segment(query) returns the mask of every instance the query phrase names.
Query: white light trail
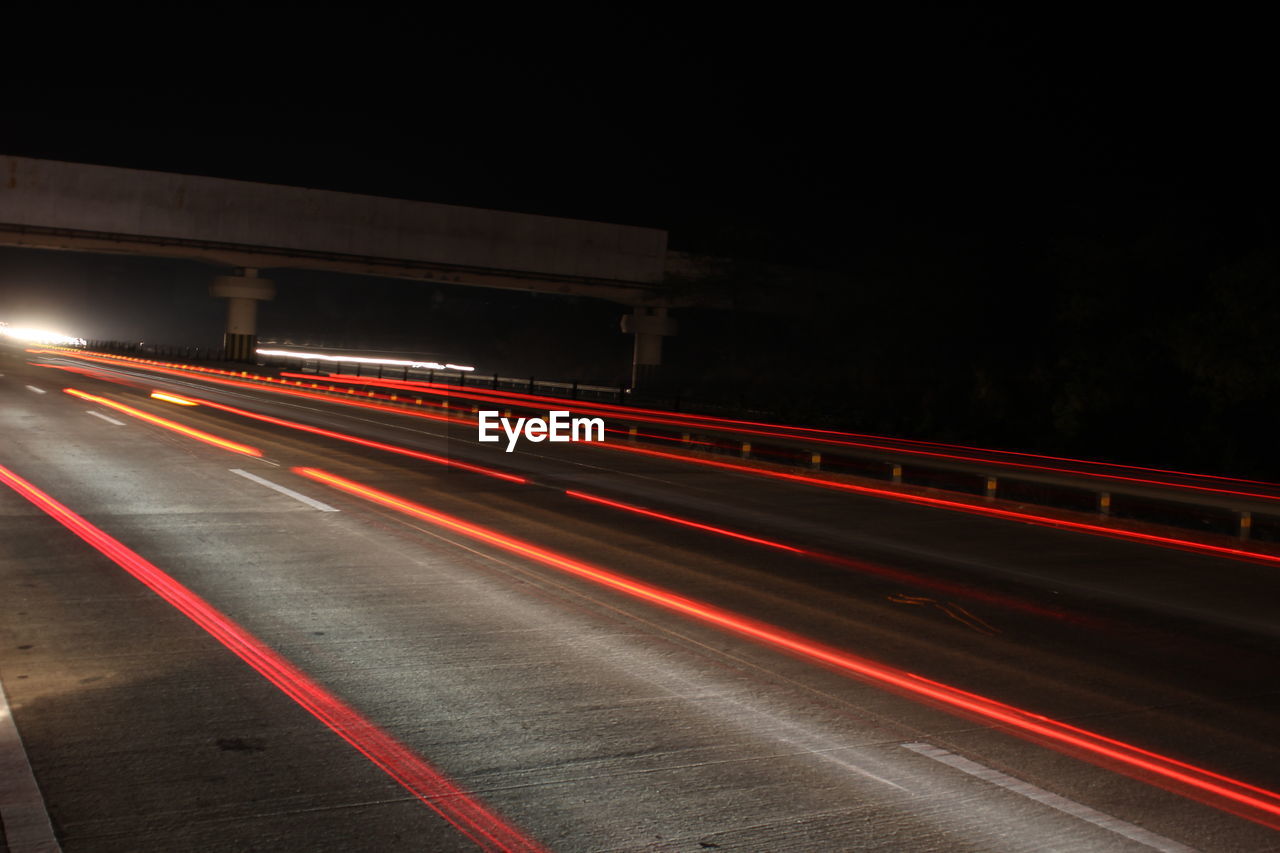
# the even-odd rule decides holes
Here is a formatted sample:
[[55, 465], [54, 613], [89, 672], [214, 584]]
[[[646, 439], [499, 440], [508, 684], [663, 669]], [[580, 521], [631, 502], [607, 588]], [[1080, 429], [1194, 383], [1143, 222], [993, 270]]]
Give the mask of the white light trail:
[[260, 348], [256, 350], [257, 355], [280, 356], [335, 362], [346, 362], [362, 364], [370, 364], [436, 370], [454, 370], [462, 372], [473, 372], [475, 367], [449, 363], [427, 362], [342, 355], [333, 355], [310, 352]]

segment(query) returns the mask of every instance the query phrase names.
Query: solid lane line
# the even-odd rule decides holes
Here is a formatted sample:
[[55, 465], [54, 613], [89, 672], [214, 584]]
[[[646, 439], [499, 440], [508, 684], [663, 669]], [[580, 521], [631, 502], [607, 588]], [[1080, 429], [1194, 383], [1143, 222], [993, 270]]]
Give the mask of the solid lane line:
[[29, 384], [24, 386], [31, 391], [40, 394], [44, 394], [48, 393], [43, 389]]
[[1195, 853], [1194, 849], [1143, 828], [1028, 783], [954, 753], [926, 743], [903, 743], [902, 747], [1022, 796], [1164, 853]]
[[322, 502], [304, 495], [242, 469], [228, 469], [233, 473], [274, 490], [318, 510], [328, 512], [339, 512], [340, 510]]
[[125, 426], [124, 422], [118, 420], [104, 414], [91, 410], [86, 410], [87, 414], [91, 415], [117, 426]]
[[543, 848], [471, 794], [458, 786], [405, 745], [328, 690], [287, 659], [155, 565], [1, 464], [0, 481], [161, 597], [355, 749], [484, 851], [542, 852]]
[[9, 850], [13, 853], [58, 853], [61, 849], [56, 840], [42, 795], [36, 781], [9, 706], [2, 683], [0, 683], [0, 821]]

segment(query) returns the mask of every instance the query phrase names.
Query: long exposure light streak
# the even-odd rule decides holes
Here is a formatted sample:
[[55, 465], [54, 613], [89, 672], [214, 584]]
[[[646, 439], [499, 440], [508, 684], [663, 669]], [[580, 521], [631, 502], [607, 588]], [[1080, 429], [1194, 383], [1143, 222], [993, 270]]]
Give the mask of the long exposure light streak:
[[[1169, 536], [1163, 536], [1122, 528], [1027, 513], [965, 501], [942, 499], [809, 476], [640, 447], [622, 442], [592, 442], [587, 447], [644, 455], [708, 467], [714, 467], [764, 477], [853, 492], [876, 497], [981, 515], [1086, 534], [1127, 540], [1161, 547], [1212, 554], [1221, 557], [1280, 565], [1280, 556], [1259, 551], [1200, 542]], [[223, 384], [365, 408], [459, 424], [474, 424], [470, 419], [430, 413], [403, 406], [384, 405], [339, 395], [316, 393], [259, 382], [246, 382], [193, 374], [187, 371], [137, 365], [142, 368]], [[88, 356], [92, 360], [108, 360]]]
[[702, 523], [616, 501], [574, 490], [565, 490], [568, 496], [625, 511], [723, 536], [798, 554], [806, 554], [803, 549], [768, 539], [743, 534], [720, 527]]
[[[840, 436], [863, 437], [890, 444], [874, 444], [826, 439], [821, 442], [841, 446], [851, 446], [883, 452], [897, 452], [977, 465], [995, 465], [1069, 476], [1077, 476], [1271, 501], [1280, 500], [1280, 494], [1247, 491], [1117, 474], [1113, 470], [1142, 471], [1178, 477], [1266, 486], [1280, 489], [1280, 484], [1245, 479], [1020, 452], [995, 450], [957, 445], [817, 430]], [[564, 405], [565, 399], [487, 389], [482, 392], [448, 384], [348, 377], [332, 374], [325, 380], [331, 383], [363, 384], [481, 401], [513, 403], [521, 399], [547, 404]], [[809, 432], [811, 428], [787, 427], [766, 423], [678, 413], [665, 413], [603, 403], [574, 401], [573, 408], [581, 412], [602, 415], [612, 412], [627, 419], [687, 428], [713, 428], [716, 423]], [[1020, 456], [1114, 469], [1094, 472], [996, 459], [910, 449], [896, 445], [951, 448], [999, 456]], [[103, 361], [114, 359], [145, 369], [190, 376], [196, 371], [209, 381], [220, 381], [207, 374], [214, 371], [193, 367], [171, 368], [116, 356], [91, 356], [84, 353], [50, 351], [58, 354]], [[756, 431], [734, 427], [729, 431], [788, 439], [797, 437], [784, 432]], [[268, 377], [255, 382], [222, 382], [263, 389]], [[305, 392], [268, 385], [267, 390], [305, 396]], [[315, 379], [307, 374], [281, 373], [287, 377]], [[316, 398], [332, 400], [332, 395], [318, 394]], [[394, 408], [362, 403], [372, 408]], [[347, 400], [347, 404], [360, 405], [358, 401]], [[671, 414], [665, 419], [658, 414]]]
[[692, 459], [685, 455], [606, 442], [592, 446], [626, 451], [748, 473], [754, 475], [803, 483], [875, 497], [1049, 527], [1182, 550], [1205, 553], [1228, 558], [1280, 565], [1280, 555], [1218, 545], [1065, 519], [1042, 516], [996, 507], [894, 491], [781, 471], [775, 471], [708, 459]]
[[6, 467], [0, 465], [0, 481], [34, 505], [168, 602], [396, 781], [411, 794], [485, 851], [541, 851], [542, 847], [444, 775], [402, 743], [356, 711], [278, 653], [178, 581]]
[[[596, 408], [600, 414], [611, 410], [624, 418], [642, 415], [664, 416], [678, 419], [687, 425], [704, 424], [708, 429], [722, 424], [732, 431], [738, 427], [759, 427], [796, 435], [789, 437], [810, 438], [856, 439], [886, 443], [874, 446], [889, 450], [902, 450], [913, 447], [951, 450], [987, 454], [994, 457], [1021, 457], [1109, 469], [1162, 474], [1178, 477], [1280, 488], [1280, 483], [1237, 477], [1190, 472], [1162, 468], [974, 446], [780, 424], [612, 404], [594, 401], [587, 403], [576, 402]], [[422, 390], [433, 389], [460, 396], [483, 393], [502, 397], [513, 402], [523, 400], [541, 405], [562, 405], [565, 398], [493, 389], [478, 389], [414, 380], [396, 380], [346, 376], [330, 373], [332, 380]], [[1112, 477], [1109, 473], [1102, 471], [1095, 476]], [[1182, 485], [1163, 481], [1155, 481], [1168, 485]], [[308, 374], [281, 374], [304, 377]], [[1089, 476], [1090, 472], [1072, 471]], [[981, 459], [986, 462], [997, 461], [992, 459]]]
[[518, 484], [527, 483], [526, 478], [482, 466], [397, 445], [361, 438], [356, 436], [250, 411], [200, 398], [198, 404], [205, 407], [223, 411], [243, 417], [328, 438], [472, 472]]
[[758, 536], [753, 536], [720, 527], [575, 490], [564, 490], [567, 496], [626, 512], [694, 529], [714, 535], [731, 538], [791, 553], [799, 557], [835, 566], [884, 581], [937, 591], [1043, 617], [1083, 624], [1101, 624], [1095, 618], [1039, 606], [1031, 602], [936, 578], [908, 572], [873, 563], [797, 546]]
[[453, 370], [461, 372], [471, 372], [475, 370], [473, 366], [434, 362], [344, 355], [324, 354], [314, 352], [276, 349], [258, 349], [254, 352], [259, 355], [298, 358], [304, 360], [315, 360], [342, 363], [368, 364], [412, 368], [410, 369]]
[[96, 380], [103, 381], [132, 388], [141, 388], [145, 386], [133, 380], [110, 375], [100, 369], [92, 367], [80, 367], [65, 365], [46, 364], [28, 361], [28, 365], [72, 373]]
[[315, 468], [293, 468], [295, 473], [343, 492], [579, 578], [846, 673], [866, 681], [936, 705], [1006, 727], [1015, 733], [1086, 757], [1105, 766], [1114, 766], [1140, 778], [1152, 777], [1161, 784], [1205, 802], [1225, 808], [1264, 825], [1280, 828], [1280, 794], [1146, 749], [828, 646], [781, 629], [607, 570], [333, 474]]
[[[987, 457], [901, 446], [902, 440], [868, 436], [876, 441], [800, 436], [788, 431], [796, 428], [694, 415], [643, 410], [615, 405], [574, 400], [571, 407], [577, 412], [678, 428], [720, 430], [743, 435], [791, 440], [801, 439], [818, 444], [918, 457], [972, 465], [1027, 470], [1042, 473], [1113, 481], [1270, 501], [1280, 501], [1280, 494], [1184, 483], [1105, 471], [1090, 471], [990, 457], [1003, 455], [1036, 456], [949, 445], [937, 446], [986, 453]], [[565, 399], [488, 389], [480, 390], [444, 384], [331, 375], [327, 381], [399, 389], [469, 400], [514, 405], [566, 405]], [[1062, 459], [1074, 463], [1106, 466], [1120, 470], [1142, 470], [1178, 476], [1234, 482], [1251, 482], [1280, 489], [1280, 484], [1267, 483], [1128, 466]], [[287, 377], [310, 378], [307, 374], [283, 373]], [[923, 442], [905, 442], [914, 445], [927, 445]]]
[[[978, 463], [1002, 463], [998, 457], [1019, 457], [1082, 465], [1105, 470], [1095, 472], [1056, 468], [1045, 469], [1070, 474], [1123, 480], [1127, 479], [1110, 472], [1119, 471], [1142, 472], [1182, 478], [1269, 487], [1280, 490], [1280, 483], [1243, 478], [1026, 452], [977, 447], [970, 445], [883, 436], [695, 414], [594, 402], [575, 401], [575, 407], [592, 406], [600, 415], [608, 411], [632, 418], [649, 413], [677, 418], [688, 425], [703, 424], [710, 428], [717, 423], [732, 427], [759, 427], [807, 436], [859, 439], [885, 443], [871, 446], [886, 451], [902, 451], [908, 448], [939, 448], [985, 454], [993, 458], [975, 458]], [[477, 391], [441, 383], [349, 377], [330, 373], [329, 380], [336, 382], [354, 382], [413, 390], [444, 392], [448, 395], [464, 396]], [[483, 392], [512, 402], [522, 399], [542, 405], [563, 405], [565, 398], [489, 389]], [[1167, 487], [1196, 489], [1246, 495], [1251, 493], [1227, 489], [1220, 490], [1163, 480], [1146, 480], [1127, 478], [1134, 482], [1146, 482]], [[144, 368], [165, 363], [105, 354], [95, 354], [99, 360], [112, 359]], [[83, 358], [93, 358], [80, 350], [49, 350], [50, 353]], [[173, 365], [195, 373], [226, 372], [187, 365]], [[1262, 494], [1257, 497], [1273, 500], [1280, 499], [1280, 494]], [[286, 374], [281, 375], [314, 378], [306, 374]], [[784, 434], [779, 437], [798, 437]]]
[[[722, 527], [645, 508], [576, 490], [562, 490], [567, 496], [664, 522], [791, 553], [804, 558], [821, 562], [885, 580], [960, 596], [1001, 607], [1027, 612], [1037, 616], [1076, 622], [1093, 622], [1089, 617], [1047, 609], [1019, 599], [832, 554], [815, 551], [758, 536], [752, 536]], [[239, 416], [320, 436], [460, 469], [518, 484], [543, 485], [527, 478], [452, 458], [426, 453], [402, 446], [376, 441], [255, 412], [201, 398], [185, 401]], [[545, 486], [560, 491], [559, 487]]]
[[[443, 422], [471, 424], [470, 420], [414, 410], [372, 402], [337, 397], [333, 395], [297, 388], [291, 388], [243, 379], [237, 379], [188, 370], [127, 362], [123, 364], [103, 357], [76, 354], [78, 358], [121, 366], [127, 366], [149, 371], [231, 387], [261, 391], [318, 401], [327, 402], [399, 414], [405, 414]], [[55, 353], [62, 356], [66, 353]]]
[[63, 392], [74, 396], [112, 409], [216, 447], [254, 457], [259, 457], [263, 455], [259, 449], [222, 438], [200, 430], [180, 424], [175, 422], [108, 399], [66, 387]]
[[187, 406], [194, 406], [199, 405], [193, 401], [174, 395], [159, 391], [152, 391], [150, 397], [159, 401], [172, 403], [176, 405]]

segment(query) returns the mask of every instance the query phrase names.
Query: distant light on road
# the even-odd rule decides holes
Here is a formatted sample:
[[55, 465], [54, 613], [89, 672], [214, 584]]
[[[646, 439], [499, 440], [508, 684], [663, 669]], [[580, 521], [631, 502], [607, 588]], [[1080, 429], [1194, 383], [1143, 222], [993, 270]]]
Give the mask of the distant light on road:
[[26, 343], [73, 345], [83, 345], [87, 342], [81, 338], [72, 337], [56, 331], [25, 327], [14, 327], [4, 323], [0, 323], [0, 336], [13, 340]]
[[342, 355], [321, 354], [307, 351], [297, 351], [273, 349], [256, 349], [257, 355], [279, 356], [335, 362], [343, 362], [392, 366], [436, 370], [454, 370], [462, 372], [473, 372], [475, 367], [449, 363], [427, 362]]

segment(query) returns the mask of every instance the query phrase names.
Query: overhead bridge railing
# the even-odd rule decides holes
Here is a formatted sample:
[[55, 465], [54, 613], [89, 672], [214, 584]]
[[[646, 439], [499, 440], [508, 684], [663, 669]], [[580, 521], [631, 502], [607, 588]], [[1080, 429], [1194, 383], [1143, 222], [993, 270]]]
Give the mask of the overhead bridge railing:
[[[513, 383], [476, 376], [459, 384], [325, 373], [292, 373], [287, 370], [276, 374], [282, 381], [297, 381], [345, 395], [359, 389], [360, 395], [395, 403], [445, 405], [459, 415], [493, 408], [505, 414], [545, 414], [550, 409], [570, 409], [574, 414], [603, 417], [611, 438], [687, 453], [736, 458], [745, 464], [804, 470], [820, 477], [876, 480], [907, 489], [929, 489], [967, 496], [978, 501], [1001, 501], [1198, 531], [1207, 534], [1280, 543], [1280, 484], [1260, 481], [922, 441], [891, 438], [677, 412], [641, 409], [597, 399], [571, 399], [510, 389]], [[255, 378], [253, 373], [237, 370], [236, 376]]]

